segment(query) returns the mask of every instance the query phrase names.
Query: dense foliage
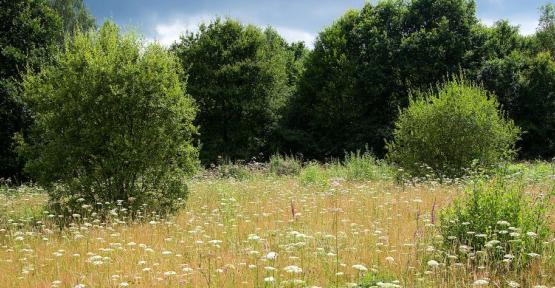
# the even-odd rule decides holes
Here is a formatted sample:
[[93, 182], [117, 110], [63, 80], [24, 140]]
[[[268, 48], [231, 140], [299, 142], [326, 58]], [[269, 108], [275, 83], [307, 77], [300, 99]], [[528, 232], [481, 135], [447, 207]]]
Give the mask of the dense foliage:
[[291, 47], [272, 29], [263, 30], [251, 25], [244, 25], [229, 19], [218, 19], [208, 24], [200, 26], [199, 32], [181, 38], [181, 42], [175, 45], [174, 49], [181, 60], [188, 74], [189, 92], [195, 99], [199, 107], [199, 112], [196, 122], [200, 127], [201, 159], [207, 164], [214, 163], [220, 157], [233, 160], [240, 159], [247, 160], [269, 149], [270, 141], [280, 119], [281, 112], [293, 91], [295, 79], [299, 74], [296, 62], [302, 53], [302, 47]]
[[[549, 4], [540, 7], [539, 25], [535, 34], [527, 36], [520, 35], [518, 27], [504, 20], [485, 26], [478, 21], [474, 0], [390, 0], [365, 3], [361, 10], [350, 10], [319, 34], [311, 52], [301, 43], [288, 43], [271, 27], [264, 29], [229, 19], [218, 19], [201, 25], [198, 31], [184, 36], [170, 48], [178, 57], [183, 70], [182, 81], [188, 80], [188, 90], [199, 108], [194, 124], [200, 128], [194, 142], [205, 165], [237, 161], [266, 160], [272, 153], [285, 153], [306, 160], [327, 160], [341, 158], [345, 153], [369, 148], [370, 152], [380, 158], [386, 154], [385, 141], [391, 141], [399, 110], [407, 107], [411, 91], [422, 91], [436, 86], [453, 75], [462, 73], [494, 94], [500, 106], [523, 132], [517, 144], [517, 154], [522, 159], [550, 159], [555, 157], [555, 5]], [[65, 43], [71, 43], [74, 33], [96, 29], [96, 22], [82, 0], [0, 0], [0, 30], [0, 178], [24, 179], [23, 162], [14, 152], [13, 135], [19, 131], [24, 137], [33, 121], [32, 112], [20, 98], [21, 73], [27, 70], [38, 72], [42, 65], [49, 64]]]
[[82, 31], [86, 31], [96, 28], [96, 20], [91, 14], [83, 2], [83, 0], [49, 0], [50, 5], [60, 16], [63, 24], [63, 28], [64, 32], [72, 36], [74, 32], [78, 30]]
[[[312, 51], [305, 64], [305, 71], [300, 80], [297, 93], [291, 102], [284, 124], [284, 140], [283, 151], [300, 152], [309, 158], [319, 158], [338, 157], [346, 151], [362, 150], [367, 143], [373, 152], [379, 156], [383, 155], [384, 139], [390, 139], [394, 121], [397, 116], [397, 107], [408, 106], [408, 96], [411, 90], [425, 89], [462, 70], [468, 77], [484, 84], [485, 88], [496, 93], [502, 106], [524, 131], [523, 140], [518, 143], [520, 157], [529, 159], [540, 158], [549, 159], [555, 155], [552, 142], [554, 130], [552, 125], [554, 100], [548, 86], [553, 80], [548, 68], [550, 61], [547, 56], [537, 56], [538, 52], [550, 53], [555, 19], [552, 5], [543, 6], [537, 34], [529, 38], [520, 35], [517, 27], [506, 21], [500, 21], [488, 28], [477, 22], [474, 1], [419, 0], [414, 1], [382, 1], [375, 4], [367, 3], [361, 11], [351, 10], [320, 34]], [[546, 84], [541, 86], [535, 85], [536, 80]]]
[[512, 121], [505, 118], [498, 109], [498, 103], [486, 91], [461, 79], [450, 81], [442, 85], [437, 93], [432, 91], [424, 94], [415, 96], [410, 102], [408, 108], [402, 110], [395, 124], [394, 139], [387, 144], [388, 158], [413, 176], [423, 176], [430, 174], [452, 177], [464, 174], [466, 168], [478, 165], [482, 167], [488, 167], [511, 157], [513, 153], [513, 147], [519, 135], [519, 129], [515, 127]]
[[20, 80], [20, 73], [28, 69], [35, 70], [39, 68], [41, 64], [51, 58], [55, 50], [55, 46], [62, 38], [60, 17], [48, 6], [46, 1], [40, 0], [0, 0], [0, 49], [0, 178], [6, 178], [11, 177], [20, 178], [22, 163], [13, 150], [14, 146], [12, 139], [14, 134], [27, 126], [30, 120], [29, 116], [19, 98], [17, 86]]
[[540, 158], [549, 159], [555, 156], [555, 63], [548, 52], [543, 53], [533, 56], [529, 56], [515, 52], [503, 58], [499, 58], [486, 61], [478, 73], [478, 80], [489, 90], [495, 93], [498, 97], [499, 101], [509, 116], [525, 132], [518, 144], [521, 156], [530, 159]]
[[[82, 0], [0, 0], [0, 201], [0, 258], [14, 265], [0, 265], [0, 282], [17, 286], [124, 287], [138, 283], [134, 273], [106, 274], [98, 271], [140, 266], [145, 275], [138, 285], [177, 285], [220, 287], [252, 286], [445, 287], [542, 287], [555, 281], [555, 246], [550, 219], [555, 189], [555, 161], [503, 163], [513, 157], [550, 159], [555, 156], [555, 4], [543, 5], [536, 34], [524, 36], [506, 20], [486, 27], [477, 20], [474, 0], [369, 0], [361, 10], [351, 10], [319, 34], [312, 52], [302, 43], [288, 43], [271, 27], [263, 29], [226, 18], [202, 24], [197, 32], [185, 35], [169, 49], [157, 43], [147, 44], [138, 35], [123, 32], [111, 21], [99, 28]], [[176, 217], [163, 217], [180, 208], [188, 196], [188, 184], [194, 185], [187, 210]], [[6, 176], [29, 181], [20, 186], [7, 185]], [[125, 257], [107, 257], [112, 249], [125, 251]], [[56, 224], [68, 225], [69, 231], [54, 232]], [[253, 265], [244, 266], [245, 252], [251, 256]], [[210, 167], [190, 178], [201, 164]], [[90, 249], [103, 243], [109, 238], [108, 248]], [[170, 260], [185, 256], [187, 265]], [[234, 269], [232, 263], [240, 263], [245, 269]], [[129, 225], [147, 220], [150, 225]]]
[[[505, 179], [503, 175], [498, 175], [497, 179], [490, 182], [481, 180], [468, 190], [462, 199], [458, 199], [440, 214], [440, 231], [449, 254], [458, 256], [460, 260], [467, 260], [476, 266], [481, 265], [484, 259], [489, 259], [490, 265], [497, 265], [507, 268], [511, 267], [522, 268], [536, 257], [542, 257], [540, 254], [550, 235], [550, 228], [545, 219], [550, 202], [547, 195], [533, 195], [526, 193], [522, 181], [512, 182]], [[479, 257], [471, 257], [471, 255], [483, 255]]]
[[551, 53], [551, 55], [555, 56], [555, 3], [548, 3], [540, 8], [541, 13], [539, 21], [539, 25], [537, 31], [535, 39], [536, 49], [541, 52], [542, 51], [547, 51]]
[[425, 88], [443, 79], [447, 73], [456, 73], [465, 57], [472, 48], [472, 31], [477, 22], [473, 0], [418, 0], [414, 1], [382, 1], [377, 4], [367, 3], [361, 11], [350, 11], [319, 35], [314, 50], [306, 61], [306, 70], [299, 84], [299, 91], [293, 102], [286, 125], [290, 130], [287, 150], [302, 153], [310, 157], [320, 158], [341, 155], [346, 151], [362, 150], [367, 143], [377, 155], [383, 155], [384, 139], [390, 137], [392, 123], [395, 119], [398, 105], [406, 106], [409, 89]]
[[133, 211], [147, 205], [148, 209], [163, 212], [171, 210], [178, 201], [187, 195], [184, 175], [193, 171], [196, 165], [197, 151], [192, 145], [192, 137], [197, 128], [192, 124], [196, 111], [191, 98], [185, 94], [179, 62], [173, 55], [157, 44], [143, 46], [138, 38], [131, 34], [122, 35], [115, 24], [106, 22], [98, 32], [78, 33], [71, 43], [66, 43], [64, 52], [56, 57], [54, 64], [44, 67], [40, 73], [31, 73], [26, 75], [23, 83], [25, 100], [34, 115], [34, 122], [28, 139], [18, 149], [28, 159], [25, 169], [42, 185], [48, 189], [53, 209], [59, 213], [74, 213], [84, 205], [89, 205], [95, 210], [102, 210], [103, 202], [117, 203]]

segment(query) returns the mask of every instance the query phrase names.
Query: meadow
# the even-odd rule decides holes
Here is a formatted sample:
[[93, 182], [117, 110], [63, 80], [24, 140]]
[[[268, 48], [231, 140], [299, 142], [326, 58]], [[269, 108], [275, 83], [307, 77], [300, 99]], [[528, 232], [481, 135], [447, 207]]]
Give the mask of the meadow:
[[[340, 17], [309, 33], [292, 26], [262, 26], [229, 17], [218, 17], [215, 9], [203, 11], [203, 19], [191, 20], [193, 1], [147, 1], [128, 10], [120, 1], [102, 1], [107, 11], [126, 12], [98, 22], [83, 0], [0, 0], [0, 165], [0, 288], [7, 287], [418, 287], [555, 287], [555, 92], [555, 4], [540, 5], [536, 32], [526, 35], [507, 19], [485, 24], [476, 0], [372, 0], [341, 13], [339, 3], [317, 3], [317, 9], [294, 7], [308, 17], [293, 22], [300, 25], [312, 15], [324, 23], [322, 8]], [[132, 17], [138, 28], [156, 24], [144, 35], [118, 19], [136, 8], [148, 11], [161, 2], [176, 15], [168, 29], [145, 15]], [[273, 14], [268, 18], [257, 14], [259, 24], [286, 14], [268, 3], [232, 3], [233, 11], [257, 4]], [[151, 37], [163, 30], [178, 31], [171, 43]], [[290, 42], [291, 30], [310, 35], [311, 41]]]
[[[9, 284], [3, 287], [421, 287], [555, 287], [555, 238], [552, 234], [543, 249], [524, 269], [505, 269], [501, 266], [489, 265], [485, 257], [478, 266], [469, 259], [454, 259], [444, 248], [438, 228], [441, 210], [460, 196], [476, 179], [402, 181], [396, 178], [393, 170], [383, 164], [354, 161], [346, 166], [309, 164], [301, 167], [278, 164], [268, 167], [229, 165], [201, 173], [189, 181], [190, 197], [175, 216], [163, 219], [145, 210], [138, 220], [131, 220], [126, 209], [115, 203], [109, 217], [102, 219], [95, 214], [74, 214], [70, 226], [61, 230], [44, 206], [48, 198], [40, 188], [27, 186], [3, 188], [0, 210], [2, 228], [0, 232], [0, 283]], [[555, 184], [553, 163], [513, 164], [506, 174], [507, 181], [522, 183], [528, 194], [553, 193]], [[550, 210], [545, 220], [555, 229], [554, 211]]]

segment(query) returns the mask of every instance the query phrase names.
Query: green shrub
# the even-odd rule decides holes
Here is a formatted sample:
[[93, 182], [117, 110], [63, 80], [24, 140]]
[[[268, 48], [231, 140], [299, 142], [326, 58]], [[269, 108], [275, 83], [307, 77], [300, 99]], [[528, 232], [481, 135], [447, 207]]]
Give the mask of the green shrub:
[[301, 170], [302, 165], [300, 160], [292, 156], [283, 156], [276, 154], [271, 156], [269, 163], [269, 169], [270, 173], [278, 176], [293, 175], [298, 175]]
[[28, 159], [25, 170], [35, 176], [39, 183], [48, 189], [52, 211], [65, 215], [78, 212], [82, 206], [89, 205], [95, 210], [105, 211], [102, 206], [117, 203], [130, 211], [137, 211], [145, 206], [151, 211], [170, 212], [187, 196], [187, 186], [183, 183], [185, 174], [193, 172], [197, 165], [197, 151], [191, 142], [197, 128], [192, 124], [196, 111], [192, 99], [185, 94], [180, 65], [173, 55], [157, 44], [143, 46], [138, 38], [131, 34], [121, 35], [115, 23], [106, 22], [98, 32], [78, 33], [72, 41], [66, 43], [64, 51], [57, 56], [54, 65], [44, 67], [40, 73], [30, 73], [25, 76], [23, 86], [24, 99], [34, 114], [34, 124], [27, 140], [20, 137], [19, 152]]
[[504, 168], [506, 174], [510, 174], [514, 179], [525, 181], [531, 183], [542, 183], [549, 182], [549, 178], [555, 180], [555, 162], [533, 161], [535, 162], [510, 163], [505, 166], [499, 168]]
[[[477, 180], [473, 187], [469, 188], [464, 196], [442, 211], [440, 215], [440, 230], [448, 253], [459, 257], [458, 262], [468, 258], [476, 264], [484, 264], [479, 262], [488, 258], [489, 264], [494, 265], [502, 264], [502, 261], [514, 267], [522, 267], [532, 258], [542, 255], [544, 242], [550, 235], [549, 225], [546, 220], [549, 203], [549, 195], [533, 195], [525, 192], [523, 183], [505, 180], [501, 175], [492, 180]], [[483, 255], [480, 257], [472, 257], [470, 256]]]
[[347, 153], [342, 167], [345, 171], [345, 178], [348, 180], [362, 181], [363, 180], [374, 180], [388, 178], [392, 173], [392, 169], [386, 164], [382, 161], [376, 159], [370, 152], [366, 152], [362, 153], [359, 151], [355, 152]]
[[302, 169], [299, 175], [299, 179], [302, 185], [315, 185], [320, 187], [325, 188], [329, 186], [329, 177], [327, 172], [325, 168], [320, 165], [316, 162], [310, 162]]
[[412, 176], [422, 176], [431, 173], [437, 176], [457, 177], [464, 174], [465, 169], [472, 166], [486, 168], [514, 156], [513, 147], [520, 134], [519, 129], [498, 110], [499, 106], [495, 99], [480, 87], [467, 82], [462, 78], [454, 79], [440, 86], [438, 92], [429, 92], [412, 98], [408, 108], [401, 111], [399, 118], [395, 124], [394, 139], [386, 144], [388, 151], [388, 159], [397, 164]]

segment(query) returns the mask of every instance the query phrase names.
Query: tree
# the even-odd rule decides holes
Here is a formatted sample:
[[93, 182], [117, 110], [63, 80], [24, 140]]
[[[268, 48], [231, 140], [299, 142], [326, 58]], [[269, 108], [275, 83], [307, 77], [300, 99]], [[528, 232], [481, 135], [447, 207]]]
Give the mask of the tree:
[[23, 80], [23, 98], [35, 115], [29, 138], [20, 139], [19, 153], [27, 158], [25, 170], [37, 179], [38, 183], [49, 190], [51, 210], [64, 215], [79, 212], [83, 204], [91, 205], [98, 212], [106, 212], [103, 202], [118, 203], [134, 212], [146, 205], [150, 211], [165, 212], [172, 211], [180, 201], [187, 196], [184, 175], [193, 171], [197, 164], [197, 151], [192, 145], [192, 138], [197, 128], [192, 124], [196, 111], [192, 99], [185, 94], [179, 62], [173, 55], [158, 44], [143, 46], [138, 38], [131, 34], [121, 35], [116, 24], [106, 22], [98, 32], [91, 31], [87, 33], [77, 32], [73, 40], [66, 40], [64, 52], [57, 56], [54, 63], [45, 67], [38, 73], [28, 73]]
[[478, 73], [477, 79], [490, 91], [494, 92], [502, 106], [506, 110], [509, 117], [519, 126], [523, 129], [522, 139], [518, 143], [520, 158], [533, 159], [539, 158], [549, 159], [555, 156], [555, 113], [555, 83], [554, 62], [551, 55], [547, 52], [541, 53], [535, 56], [529, 56], [520, 52], [516, 52], [504, 58], [486, 61]]
[[14, 178], [21, 179], [22, 163], [13, 150], [14, 146], [12, 139], [15, 133], [27, 127], [30, 120], [24, 107], [19, 98], [18, 91], [18, 84], [20, 80], [20, 73], [27, 69], [36, 70], [45, 62], [49, 61], [56, 49], [56, 45], [62, 38], [60, 17], [42, 0], [0, 0], [0, 51], [0, 99], [0, 178]]
[[[514, 53], [524, 53], [530, 50], [531, 43], [530, 39], [521, 35], [518, 26], [514, 26], [505, 20], [495, 22], [491, 28], [480, 24], [474, 26], [471, 36], [471, 41], [474, 47], [466, 53], [462, 66], [466, 69], [465, 74], [473, 79], [477, 79], [479, 70], [483, 67], [486, 62], [507, 57]], [[499, 101], [504, 105], [503, 101]], [[502, 79], [497, 79], [502, 81]]]
[[552, 95], [552, 71], [555, 36], [555, 6], [549, 4], [540, 8], [541, 14], [537, 33], [531, 37], [524, 37], [518, 34], [518, 28], [511, 26], [505, 21], [498, 22], [491, 28], [485, 29], [487, 35], [477, 51], [482, 56], [474, 59], [477, 68], [472, 70], [478, 82], [482, 83], [484, 87], [495, 94], [503, 108], [507, 113], [524, 132], [521, 139], [518, 143], [520, 157], [528, 159], [542, 158], [549, 159], [555, 155], [553, 140], [554, 135], [553, 114], [555, 102]]
[[87, 8], [83, 2], [83, 0], [49, 0], [49, 4], [60, 16], [62, 20], [63, 25], [63, 29], [67, 34], [73, 35], [77, 30], [86, 31], [92, 29], [96, 29], [96, 20]]
[[522, 127], [524, 133], [520, 144], [522, 148], [522, 155], [526, 158], [530, 159], [537, 158], [550, 159], [555, 157], [555, 62], [552, 55], [548, 52], [544, 52], [531, 59], [528, 68], [524, 72], [524, 76], [521, 80], [521, 92], [518, 111], [513, 117], [518, 125]]
[[555, 57], [555, 4], [550, 3], [545, 5], [540, 8], [540, 16], [539, 23], [535, 37], [537, 41], [537, 51], [550, 51], [551, 55]]
[[520, 132], [511, 120], [506, 119], [498, 109], [498, 103], [488, 92], [480, 87], [467, 82], [463, 78], [452, 80], [440, 86], [437, 93], [433, 91], [419, 95], [415, 95], [407, 108], [402, 110], [395, 124], [394, 139], [387, 143], [388, 159], [397, 164], [412, 176], [424, 176], [432, 173], [438, 176], [458, 177], [465, 174], [465, 169], [477, 164], [481, 167], [489, 167], [507, 159], [511, 159], [514, 154], [513, 149]]
[[403, 30], [401, 32], [406, 35], [402, 37], [400, 54], [404, 81], [409, 83], [411, 89], [419, 89], [428, 87], [450, 74], [457, 74], [461, 67], [464, 58], [473, 48], [472, 38], [473, 30], [477, 23], [475, 3], [473, 0], [416, 0], [408, 7]]
[[466, 0], [423, 0], [407, 1], [380, 1], [375, 5], [368, 2], [361, 11], [349, 11], [331, 26], [319, 34], [314, 50], [306, 61], [306, 69], [299, 83], [298, 92], [292, 102], [293, 107], [286, 122], [287, 149], [315, 158], [336, 157], [342, 155], [345, 150], [352, 151], [364, 148], [366, 144], [379, 156], [384, 155], [384, 140], [391, 137], [392, 125], [397, 113], [397, 106], [407, 106], [409, 90], [425, 88], [443, 79], [446, 75], [458, 72], [467, 54], [473, 49], [472, 34], [477, 21], [474, 2]]
[[302, 152], [306, 158], [320, 158], [324, 155], [329, 155], [331, 150], [342, 149], [333, 145], [343, 146], [351, 131], [349, 124], [353, 124], [352, 119], [361, 113], [356, 109], [361, 107], [354, 103], [353, 92], [349, 89], [352, 81], [354, 65], [350, 52], [347, 36], [348, 32], [353, 29], [355, 19], [359, 16], [359, 11], [350, 10], [330, 27], [326, 28], [317, 38], [314, 49], [305, 60], [305, 69], [299, 80], [296, 93], [289, 103], [286, 116], [284, 120], [282, 134], [284, 144], [282, 148], [285, 152]]
[[483, 63], [479, 69], [476, 77], [477, 81], [496, 96], [500, 104], [511, 119], [515, 119], [515, 117], [519, 112], [521, 105], [521, 97], [524, 73], [528, 64], [529, 60], [527, 56], [520, 52], [515, 52], [502, 58], [495, 58], [487, 60]]
[[183, 64], [188, 74], [189, 92], [195, 99], [199, 107], [199, 112], [196, 122], [200, 127], [201, 159], [205, 164], [213, 163], [221, 157], [231, 160], [247, 160], [261, 152], [268, 152], [271, 139], [276, 131], [282, 110], [294, 89], [290, 83], [295, 81], [295, 73], [288, 72], [288, 66], [292, 66], [294, 54], [285, 41], [272, 29], [263, 30], [251, 25], [243, 25], [236, 21], [228, 19], [218, 19], [210, 23], [201, 25], [198, 33], [192, 34], [182, 37], [180, 42], [173, 47]]
[[290, 54], [287, 58], [286, 70], [288, 77], [288, 85], [294, 89], [296, 89], [296, 86], [299, 81], [304, 70], [304, 63], [310, 52], [310, 50], [306, 47], [304, 42], [295, 42], [287, 45], [286, 47]]

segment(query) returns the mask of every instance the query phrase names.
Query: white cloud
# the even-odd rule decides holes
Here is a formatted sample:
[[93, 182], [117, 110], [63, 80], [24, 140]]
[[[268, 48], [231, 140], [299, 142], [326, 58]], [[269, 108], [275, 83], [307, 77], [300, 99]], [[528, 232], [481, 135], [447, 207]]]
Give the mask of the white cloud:
[[[147, 42], [157, 42], [165, 46], [169, 46], [179, 39], [181, 35], [187, 32], [194, 32], [198, 31], [199, 25], [202, 23], [207, 23], [213, 20], [216, 16], [202, 15], [195, 15], [193, 16], [185, 16], [177, 18], [173, 18], [172, 20], [164, 22], [159, 22], [154, 25], [154, 34], [146, 39]], [[280, 26], [273, 28], [289, 43], [293, 42], [304, 41], [307, 46], [312, 48], [317, 35], [303, 30]]]
[[279, 27], [274, 27], [274, 29], [289, 43], [295, 42], [304, 41], [306, 46], [312, 48], [314, 44], [315, 38], [316, 40], [316, 35], [312, 33], [302, 30], [284, 27]]
[[[525, 35], [529, 35], [534, 34], [539, 23], [537, 19], [527, 18], [526, 18], [511, 17], [507, 19], [511, 25], [518, 26], [519, 26], [519, 30], [521, 34]], [[494, 20], [490, 18], [481, 18], [480, 21], [484, 24], [488, 26], [492, 26], [498, 20]]]
[[525, 35], [530, 35], [535, 33], [538, 26], [539, 22], [538, 20], [525, 20], [523, 21], [515, 21], [514, 23], [520, 27], [520, 32]]
[[198, 31], [199, 25], [204, 22], [206, 23], [213, 19], [213, 17], [205, 15], [197, 15], [193, 16], [186, 16], [179, 18], [174, 19], [170, 22], [158, 23], [155, 26], [154, 30], [155, 34], [152, 39], [147, 39], [147, 41], [155, 41], [165, 46], [169, 46], [179, 39], [181, 35], [187, 32], [194, 32]]

